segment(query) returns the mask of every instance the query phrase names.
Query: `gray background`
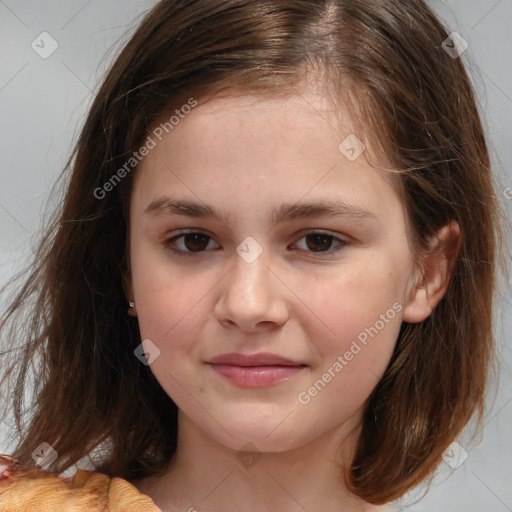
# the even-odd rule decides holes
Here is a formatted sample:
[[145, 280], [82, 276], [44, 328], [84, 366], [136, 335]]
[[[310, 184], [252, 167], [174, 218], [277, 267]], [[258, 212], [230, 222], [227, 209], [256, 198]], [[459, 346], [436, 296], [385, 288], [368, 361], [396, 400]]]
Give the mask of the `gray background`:
[[[39, 230], [56, 200], [50, 197], [51, 188], [68, 157], [100, 79], [115, 52], [154, 1], [146, 0], [47, 0], [43, 2], [24, 0], [0, 0], [0, 284], [5, 283], [29, 258], [40, 234]], [[489, 403], [485, 431], [479, 446], [471, 447], [462, 435], [457, 441], [468, 453], [467, 459], [454, 471], [444, 461], [438, 470], [435, 482], [427, 496], [416, 504], [410, 504], [422, 494], [422, 487], [396, 504], [411, 512], [512, 512], [512, 354], [508, 333], [511, 325], [511, 293], [504, 287], [496, 330], [503, 364], [495, 404]], [[459, 32], [470, 45], [462, 57], [471, 59], [469, 69], [474, 81], [484, 121], [488, 131], [495, 171], [500, 182], [497, 191], [509, 219], [512, 213], [512, 200], [508, 199], [504, 189], [512, 186], [510, 167], [512, 160], [512, 75], [510, 62], [512, 58], [512, 0], [452, 0], [430, 2], [453, 31]], [[60, 46], [48, 59], [42, 59], [30, 45], [43, 31], [48, 31]], [[8, 452], [10, 446], [4, 442], [7, 424], [0, 426], [0, 452]], [[1, 297], [2, 304], [9, 297]]]

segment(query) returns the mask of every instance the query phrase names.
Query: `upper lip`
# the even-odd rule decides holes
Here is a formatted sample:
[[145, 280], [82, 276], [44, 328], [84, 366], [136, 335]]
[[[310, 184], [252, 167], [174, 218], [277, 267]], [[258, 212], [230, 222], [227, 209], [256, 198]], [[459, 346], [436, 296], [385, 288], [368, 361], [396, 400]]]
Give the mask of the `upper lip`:
[[274, 365], [293, 366], [305, 366], [304, 364], [278, 355], [266, 352], [262, 352], [257, 354], [247, 355], [240, 353], [233, 353], [223, 354], [214, 357], [208, 362], [214, 364], [223, 364], [241, 366], [270, 366]]

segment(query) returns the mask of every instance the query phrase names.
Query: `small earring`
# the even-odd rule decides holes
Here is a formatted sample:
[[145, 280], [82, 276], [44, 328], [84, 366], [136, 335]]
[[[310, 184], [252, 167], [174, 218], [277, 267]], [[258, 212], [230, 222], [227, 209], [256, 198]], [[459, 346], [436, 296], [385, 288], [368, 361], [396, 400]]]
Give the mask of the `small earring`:
[[129, 300], [129, 305], [130, 307], [127, 312], [131, 316], [137, 316], [135, 312], [135, 304], [134, 302]]

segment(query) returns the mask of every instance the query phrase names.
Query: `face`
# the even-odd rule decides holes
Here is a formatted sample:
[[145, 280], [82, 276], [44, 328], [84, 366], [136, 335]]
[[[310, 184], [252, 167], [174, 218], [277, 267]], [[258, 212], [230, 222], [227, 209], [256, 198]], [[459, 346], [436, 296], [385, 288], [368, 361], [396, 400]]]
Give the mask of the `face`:
[[[354, 160], [361, 148], [353, 136], [340, 145], [353, 131], [347, 111], [336, 117], [331, 103], [321, 94], [306, 90], [301, 96], [272, 100], [252, 97], [220, 98], [199, 105], [163, 134], [138, 167], [132, 192], [130, 215], [131, 296], [135, 302], [140, 329], [153, 374], [182, 412], [208, 436], [237, 451], [250, 441], [262, 451], [283, 451], [299, 447], [356, 418], [389, 363], [408, 304], [407, 299], [414, 286], [412, 257], [408, 243], [405, 211], [389, 176], [369, 165], [364, 152]], [[238, 365], [213, 365], [212, 358], [229, 353], [256, 354], [266, 352], [292, 360], [292, 367], [258, 365], [246, 370]], [[197, 203], [199, 208], [178, 207], [176, 201]], [[337, 213], [307, 204], [337, 207]]]

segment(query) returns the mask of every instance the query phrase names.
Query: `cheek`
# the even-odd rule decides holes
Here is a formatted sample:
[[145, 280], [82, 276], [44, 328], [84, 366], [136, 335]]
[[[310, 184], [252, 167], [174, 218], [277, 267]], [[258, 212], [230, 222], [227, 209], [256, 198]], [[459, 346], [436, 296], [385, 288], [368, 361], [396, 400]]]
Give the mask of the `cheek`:
[[[350, 374], [354, 369], [363, 367], [380, 376], [391, 358], [400, 331], [403, 307], [402, 300], [405, 274], [396, 273], [384, 256], [368, 258], [367, 263], [352, 266], [349, 272], [341, 272], [336, 276], [318, 280], [308, 288], [308, 306], [317, 313], [321, 321], [315, 320], [317, 326], [323, 323], [321, 342], [311, 340], [318, 351], [318, 356], [323, 368], [329, 368], [341, 355], [345, 373]], [[351, 366], [350, 371], [345, 371], [345, 366]], [[312, 322], [308, 330], [313, 331]]]
[[351, 287], [351, 280], [340, 281], [339, 285], [344, 285], [337, 297], [330, 302], [325, 302], [325, 319], [334, 333], [320, 338], [314, 338], [315, 330], [310, 326], [308, 339], [316, 354], [317, 365], [312, 370], [311, 376], [304, 381], [294, 398], [300, 404], [299, 409], [304, 422], [308, 424], [310, 418], [316, 418], [311, 428], [317, 428], [316, 424], [337, 426], [343, 424], [357, 413], [378, 384], [388, 365], [393, 353], [401, 323], [401, 303], [393, 300], [396, 294], [389, 290], [388, 294], [371, 294], [371, 288], [361, 282], [358, 276], [353, 276], [359, 285]]
[[178, 406], [187, 410], [195, 406], [190, 396], [204, 391], [201, 381], [194, 378], [197, 372], [198, 364], [202, 362], [204, 355], [198, 342], [202, 337], [203, 326], [208, 317], [206, 296], [197, 288], [190, 286], [194, 280], [172, 279], [155, 279], [155, 269], [144, 274], [144, 282], [140, 282], [136, 297], [140, 300], [140, 307], [136, 307], [141, 339], [150, 339], [158, 349], [158, 357], [151, 362], [150, 369], [162, 387]]
[[211, 314], [211, 305], [208, 299], [214, 285], [222, 276], [216, 277], [211, 269], [200, 272], [195, 264], [179, 265], [171, 264], [165, 252], [154, 248], [135, 247], [133, 251], [132, 264], [132, 272], [139, 327], [142, 339], [150, 338], [160, 349], [162, 355], [167, 360], [165, 365], [175, 365], [177, 360], [194, 359], [196, 346], [192, 341], [199, 338], [203, 325]]
[[187, 281], [173, 280], [166, 281], [161, 279], [154, 283], [149, 275], [145, 284], [141, 284], [137, 292], [140, 305], [137, 309], [141, 336], [157, 340], [164, 347], [172, 345], [174, 351], [188, 343], [200, 329], [209, 314], [205, 310], [207, 303], [206, 295], [208, 290], [193, 286], [194, 280]]
[[400, 330], [403, 306], [399, 300], [400, 294], [392, 279], [386, 280], [379, 271], [384, 270], [376, 265], [373, 272], [361, 270], [343, 278], [338, 279], [335, 284], [336, 293], [322, 296], [315, 293], [318, 310], [323, 312], [322, 319], [329, 327], [328, 334], [319, 338], [313, 339], [314, 330], [312, 324], [308, 327], [310, 343], [316, 352], [316, 360], [318, 364], [307, 384], [299, 392], [297, 399], [310, 413], [314, 410], [325, 422], [342, 423], [359, 409], [377, 385], [384, 373], [392, 356]]

